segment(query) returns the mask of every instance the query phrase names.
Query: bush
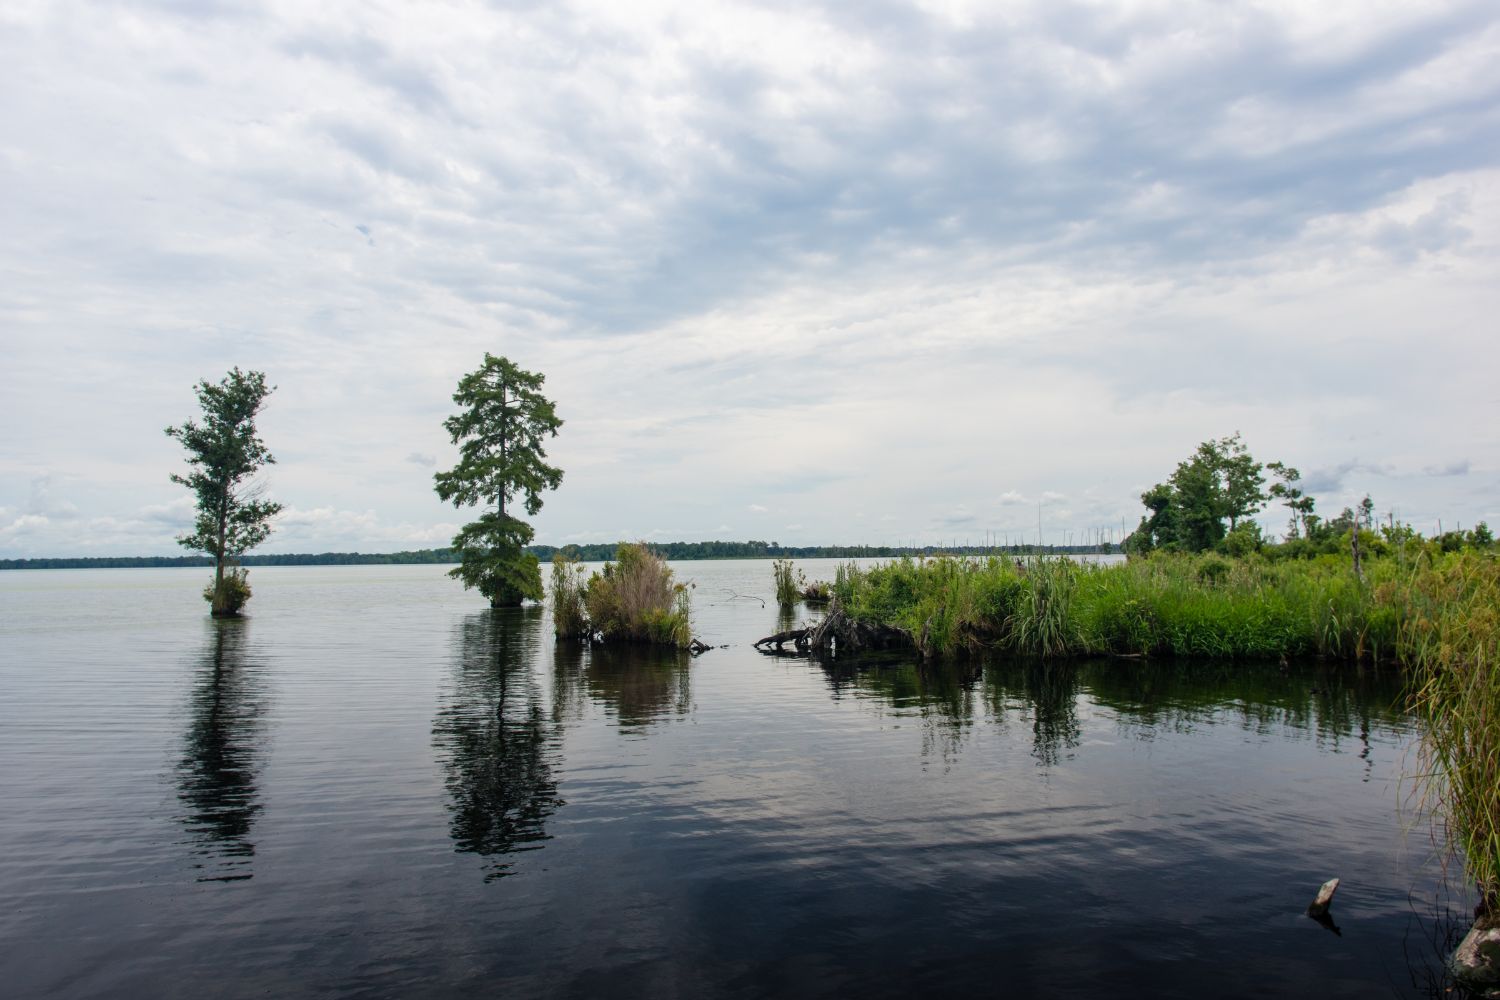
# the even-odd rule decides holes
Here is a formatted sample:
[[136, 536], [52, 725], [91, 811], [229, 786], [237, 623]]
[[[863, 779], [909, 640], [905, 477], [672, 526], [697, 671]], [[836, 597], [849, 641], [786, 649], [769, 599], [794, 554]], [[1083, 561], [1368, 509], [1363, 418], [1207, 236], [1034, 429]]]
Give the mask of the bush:
[[231, 568], [224, 573], [220, 587], [216, 589], [214, 583], [208, 584], [203, 593], [204, 599], [211, 603], [211, 614], [220, 617], [230, 617], [237, 616], [253, 594], [248, 583], [248, 571], [243, 568]]
[[805, 585], [802, 590], [801, 595], [803, 601], [812, 604], [820, 604], [829, 602], [834, 594], [831, 585], [825, 581], [815, 581]]
[[1226, 554], [1235, 558], [1243, 558], [1259, 550], [1263, 544], [1258, 526], [1253, 522], [1246, 522], [1239, 525], [1232, 531], [1227, 534], [1220, 544], [1220, 549]]
[[558, 637], [586, 637], [599, 642], [639, 642], [686, 647], [691, 643], [689, 587], [673, 582], [672, 570], [643, 544], [620, 544], [614, 563], [608, 563], [583, 584], [580, 571], [565, 561], [554, 561], [553, 580], [554, 624]]

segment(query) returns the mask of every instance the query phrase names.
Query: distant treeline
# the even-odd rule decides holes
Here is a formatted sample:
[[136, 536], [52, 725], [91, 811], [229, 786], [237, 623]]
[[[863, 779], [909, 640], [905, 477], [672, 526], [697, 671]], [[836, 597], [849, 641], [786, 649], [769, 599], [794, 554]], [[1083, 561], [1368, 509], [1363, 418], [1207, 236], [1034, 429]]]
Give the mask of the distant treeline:
[[[1000, 552], [1022, 555], [1041, 553], [1056, 554], [1093, 554], [1119, 551], [1112, 544], [1032, 547], [1023, 545], [993, 546], [782, 546], [777, 543], [753, 540], [746, 542], [719, 541], [648, 543], [649, 548], [663, 558], [675, 561], [714, 559], [817, 558], [886, 558], [940, 554], [979, 555]], [[238, 562], [244, 566], [364, 565], [369, 564], [452, 564], [458, 561], [452, 549], [442, 548], [384, 553], [334, 552], [319, 553], [243, 555]], [[138, 557], [79, 557], [0, 560], [0, 570], [31, 569], [201, 567], [213, 566], [210, 556], [142, 556]], [[558, 553], [586, 562], [601, 562], [615, 558], [616, 543], [559, 546], [535, 545], [528, 549], [545, 563]]]

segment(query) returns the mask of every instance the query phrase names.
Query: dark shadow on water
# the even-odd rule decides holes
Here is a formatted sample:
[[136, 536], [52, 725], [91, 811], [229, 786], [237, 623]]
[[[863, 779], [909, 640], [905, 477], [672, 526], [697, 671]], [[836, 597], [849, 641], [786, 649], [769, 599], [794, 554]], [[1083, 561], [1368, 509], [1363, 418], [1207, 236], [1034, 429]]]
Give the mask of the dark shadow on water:
[[544, 709], [544, 697], [533, 671], [539, 645], [543, 615], [539, 607], [482, 610], [464, 618], [455, 631], [452, 684], [433, 723], [433, 746], [446, 773], [451, 836], [458, 852], [476, 854], [486, 859], [486, 882], [515, 873], [516, 854], [541, 848], [548, 837], [544, 824], [561, 805], [556, 774], [560, 758], [561, 735]]
[[264, 715], [268, 703], [264, 671], [247, 656], [249, 621], [241, 619], [209, 620], [209, 634], [197, 665], [188, 708], [188, 724], [183, 740], [183, 752], [176, 769], [177, 799], [187, 809], [179, 818], [187, 831], [200, 882], [231, 882], [251, 879], [255, 847], [250, 837], [262, 805], [256, 781], [265, 750]]

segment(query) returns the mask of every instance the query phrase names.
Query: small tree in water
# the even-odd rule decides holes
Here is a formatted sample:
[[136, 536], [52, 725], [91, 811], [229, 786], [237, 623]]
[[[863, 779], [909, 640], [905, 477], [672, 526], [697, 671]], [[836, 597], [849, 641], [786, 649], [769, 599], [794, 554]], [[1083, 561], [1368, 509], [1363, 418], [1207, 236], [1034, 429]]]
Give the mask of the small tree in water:
[[534, 536], [531, 526], [513, 515], [514, 501], [519, 498], [527, 514], [534, 515], [541, 509], [540, 491], [559, 487], [563, 470], [545, 464], [544, 437], [555, 437], [562, 421], [556, 417], [553, 404], [539, 393], [545, 376], [521, 370], [506, 358], [486, 354], [482, 367], [461, 379], [452, 398], [463, 410], [443, 422], [454, 444], [460, 446], [460, 459], [454, 469], [434, 475], [437, 494], [457, 507], [493, 504], [493, 508], [462, 528], [451, 543], [461, 562], [450, 574], [485, 595], [495, 607], [520, 605], [524, 599], [541, 600], [543, 591], [538, 558], [524, 550]]
[[237, 366], [217, 385], [201, 380], [195, 389], [203, 414], [202, 424], [190, 419], [179, 426], [166, 428], [165, 433], [183, 443], [192, 472], [185, 476], [173, 474], [170, 479], [193, 490], [197, 499], [197, 515], [193, 532], [176, 539], [185, 548], [206, 552], [215, 562], [214, 582], [204, 592], [214, 616], [236, 616], [250, 595], [246, 571], [235, 564], [237, 557], [265, 540], [271, 530], [269, 522], [283, 507], [278, 503], [262, 499], [262, 485], [248, 482], [261, 467], [276, 461], [259, 438], [253, 421], [273, 387], [267, 387], [263, 372], [241, 372]]

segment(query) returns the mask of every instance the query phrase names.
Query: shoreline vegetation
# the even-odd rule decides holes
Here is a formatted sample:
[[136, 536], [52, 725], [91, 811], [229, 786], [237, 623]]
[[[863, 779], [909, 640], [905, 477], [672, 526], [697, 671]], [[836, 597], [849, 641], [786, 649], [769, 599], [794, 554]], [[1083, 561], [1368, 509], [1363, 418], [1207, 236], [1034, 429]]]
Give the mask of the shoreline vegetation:
[[[814, 654], [842, 649], [906, 648], [924, 663], [959, 660], [994, 652], [1039, 662], [1093, 658], [1261, 663], [1313, 659], [1363, 668], [1387, 666], [1405, 675], [1406, 705], [1423, 724], [1416, 777], [1425, 803], [1442, 823], [1479, 893], [1480, 909], [1472, 934], [1493, 934], [1500, 925], [1500, 553], [1486, 531], [1458, 546], [1447, 536], [1429, 540], [1405, 531], [1393, 541], [1362, 531], [1364, 556], [1356, 562], [1353, 537], [1318, 555], [1271, 546], [1251, 554], [1158, 552], [1107, 565], [1057, 558], [969, 557], [901, 558], [867, 569], [842, 563], [832, 584], [833, 604], [821, 622], [760, 640], [780, 655], [783, 642], [796, 642], [800, 654]], [[1480, 957], [1472, 970], [1493, 978], [1493, 960]], [[790, 578], [790, 564], [776, 575]]]

